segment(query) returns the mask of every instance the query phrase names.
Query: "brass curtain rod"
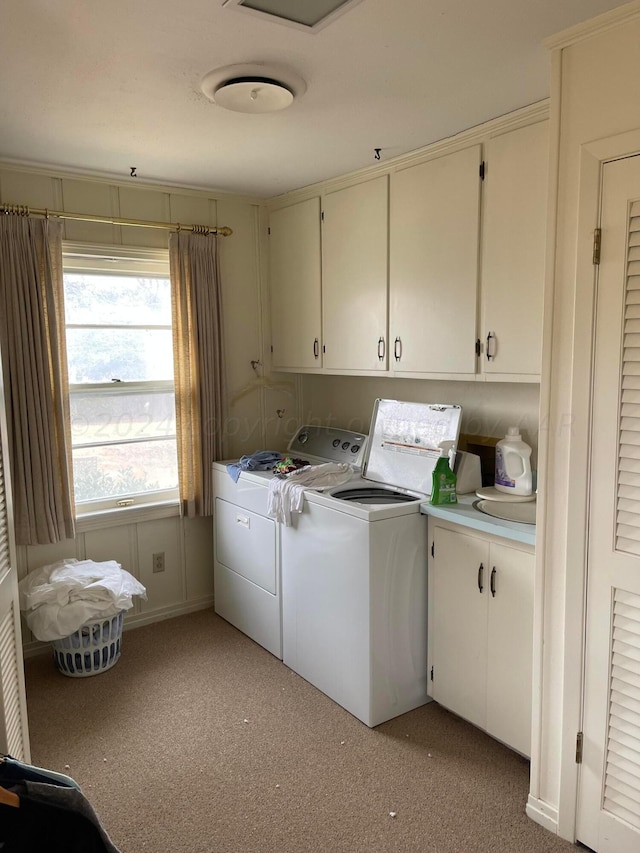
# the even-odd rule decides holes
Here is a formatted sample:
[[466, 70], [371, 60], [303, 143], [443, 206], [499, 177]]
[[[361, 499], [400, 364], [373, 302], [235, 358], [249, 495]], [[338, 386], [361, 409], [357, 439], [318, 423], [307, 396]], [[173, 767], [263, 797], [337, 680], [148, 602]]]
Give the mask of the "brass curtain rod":
[[183, 225], [176, 223], [157, 222], [144, 220], [104, 217], [95, 215], [70, 213], [45, 209], [30, 208], [24, 205], [16, 205], [0, 204], [0, 214], [27, 216], [31, 215], [42, 216], [46, 218], [55, 217], [63, 219], [104, 223], [113, 225], [142, 227], [168, 230], [178, 232], [182, 230], [205, 235], [230, 236], [233, 232], [231, 228], [226, 226], [216, 227], [197, 225]]

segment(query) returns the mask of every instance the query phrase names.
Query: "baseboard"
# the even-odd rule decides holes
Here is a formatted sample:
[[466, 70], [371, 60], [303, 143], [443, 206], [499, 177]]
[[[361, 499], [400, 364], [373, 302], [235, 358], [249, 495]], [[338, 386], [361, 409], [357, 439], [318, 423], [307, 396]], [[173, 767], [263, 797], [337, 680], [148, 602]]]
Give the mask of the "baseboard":
[[180, 605], [156, 610], [146, 613], [141, 613], [125, 617], [123, 626], [123, 630], [140, 627], [179, 616], [205, 609], [213, 608], [214, 602], [213, 595], [198, 600]]
[[558, 812], [556, 808], [541, 800], [535, 798], [529, 795], [525, 810], [528, 817], [548, 830], [557, 835], [558, 833]]
[[[213, 607], [214, 603], [213, 594], [199, 600], [165, 608], [161, 608], [147, 613], [132, 614], [125, 616], [123, 624], [123, 631], [144, 626]], [[23, 644], [23, 657], [28, 658], [48, 652], [52, 649], [50, 643], [33, 640]]]

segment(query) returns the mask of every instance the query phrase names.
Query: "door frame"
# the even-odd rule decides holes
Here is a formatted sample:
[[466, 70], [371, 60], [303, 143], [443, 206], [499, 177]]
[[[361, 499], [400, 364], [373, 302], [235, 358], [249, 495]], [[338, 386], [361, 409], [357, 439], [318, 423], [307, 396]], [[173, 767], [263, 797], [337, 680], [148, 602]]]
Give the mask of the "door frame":
[[[576, 735], [582, 728], [584, 678], [590, 468], [592, 429], [591, 421], [597, 273], [593, 260], [594, 229], [599, 226], [600, 216], [602, 169], [605, 162], [640, 154], [640, 129], [583, 144], [579, 152], [579, 169], [573, 314], [572, 367], [569, 383], [571, 391], [571, 423], [540, 426], [539, 466], [546, 476], [553, 448], [565, 440], [557, 434], [564, 429], [572, 430], [568, 448], [568, 471], [566, 525], [564, 534], [563, 639], [560, 694], [562, 706], [561, 731], [554, 733], [544, 709], [545, 668], [551, 664], [544, 656], [545, 616], [554, 567], [547, 530], [552, 514], [546, 489], [539, 495], [534, 632], [534, 690], [531, 789], [527, 811], [531, 817], [553, 829], [562, 837], [575, 841], [576, 835], [580, 769], [576, 761]], [[541, 391], [541, 412], [550, 412], [554, 391], [551, 357], [553, 302], [560, 273], [556, 265], [557, 234], [555, 229], [557, 208], [558, 176], [551, 188], [554, 199], [552, 233], [548, 262], [554, 284], [545, 298], [545, 350]], [[557, 815], [539, 799], [542, 785], [542, 765], [550, 759], [543, 754], [544, 739], [557, 741], [560, 754], [558, 801]], [[585, 429], [573, 429], [573, 424], [585, 424]]]

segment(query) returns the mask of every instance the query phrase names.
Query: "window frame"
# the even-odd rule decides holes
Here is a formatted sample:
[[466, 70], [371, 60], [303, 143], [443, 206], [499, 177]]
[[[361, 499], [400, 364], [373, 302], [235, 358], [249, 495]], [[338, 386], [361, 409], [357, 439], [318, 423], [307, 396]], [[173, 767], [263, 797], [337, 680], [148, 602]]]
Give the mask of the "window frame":
[[[167, 250], [111, 245], [80, 243], [63, 240], [63, 274], [72, 273], [157, 278], [169, 278], [169, 254]], [[178, 515], [180, 504], [178, 487], [145, 493], [138, 493], [89, 501], [76, 502], [76, 528], [81, 532], [118, 524], [133, 523]], [[104, 383], [68, 383], [69, 399], [75, 394], [103, 397], [110, 394], [116, 395], [137, 394], [144, 390], [162, 393], [175, 393], [175, 383], [171, 380], [152, 380], [148, 381], [128, 381]], [[156, 440], [166, 440], [166, 435], [151, 439], [145, 439], [143, 443], [148, 444]], [[78, 328], [80, 324], [71, 323], [65, 326], [65, 338], [67, 328]], [[135, 325], [126, 328], [150, 328]], [[175, 434], [169, 438], [174, 438], [177, 447], [177, 438]], [[74, 447], [90, 446], [86, 444]]]

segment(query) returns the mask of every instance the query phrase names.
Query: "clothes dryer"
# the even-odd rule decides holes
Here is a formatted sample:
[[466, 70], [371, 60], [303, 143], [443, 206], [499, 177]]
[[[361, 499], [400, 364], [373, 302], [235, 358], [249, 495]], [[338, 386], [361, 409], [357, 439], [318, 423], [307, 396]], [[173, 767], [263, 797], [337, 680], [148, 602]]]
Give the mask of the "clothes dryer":
[[[214, 521], [214, 604], [216, 613], [282, 660], [282, 621], [280, 541], [280, 524], [268, 514], [268, 486], [274, 475], [271, 471], [242, 471], [236, 483], [229, 475], [226, 462], [213, 463]], [[355, 477], [361, 469], [367, 438], [365, 434], [342, 429], [306, 424], [300, 428], [289, 442], [286, 454], [307, 460], [312, 463], [329, 462], [348, 462], [353, 468]]]

